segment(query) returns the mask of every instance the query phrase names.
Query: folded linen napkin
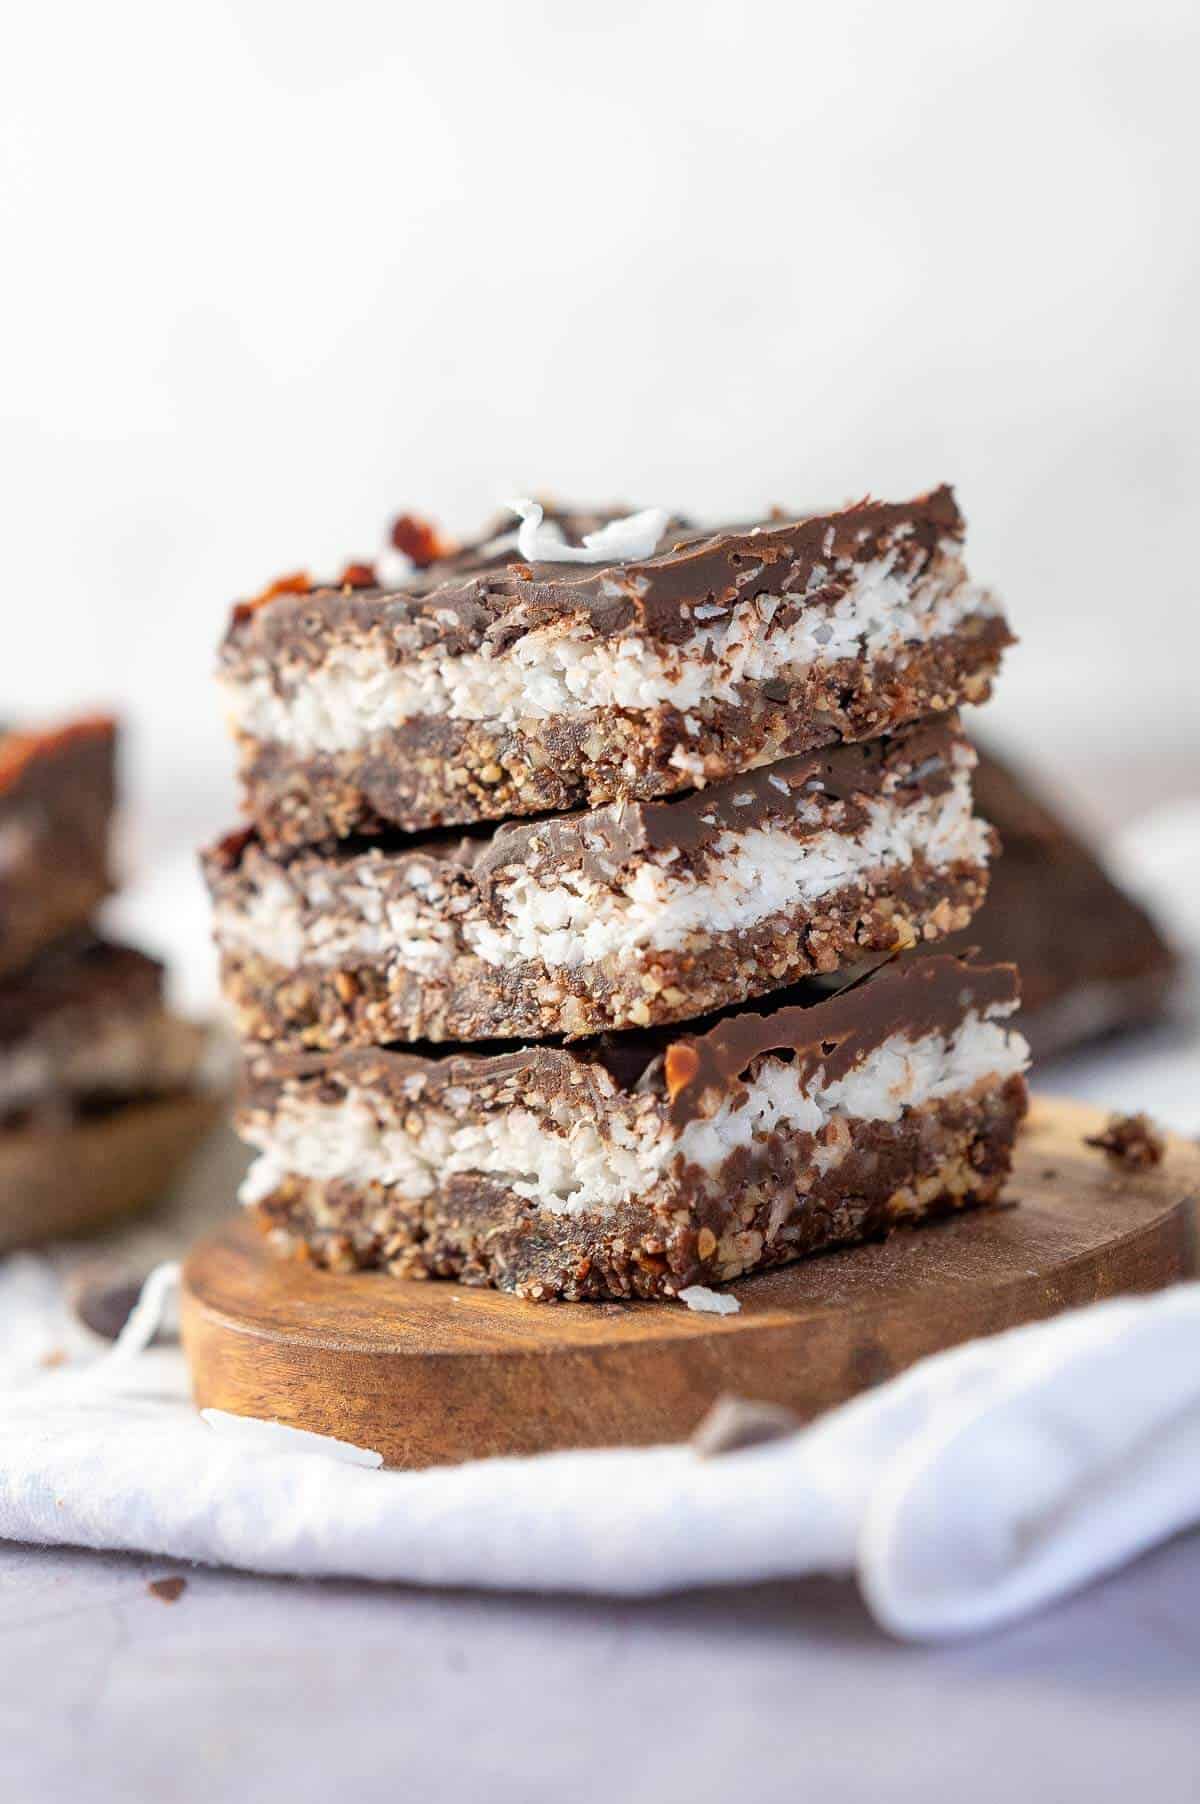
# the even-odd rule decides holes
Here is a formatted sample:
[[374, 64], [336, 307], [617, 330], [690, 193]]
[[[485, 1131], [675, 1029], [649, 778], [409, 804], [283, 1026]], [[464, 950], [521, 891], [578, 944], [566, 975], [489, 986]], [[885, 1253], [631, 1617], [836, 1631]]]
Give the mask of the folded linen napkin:
[[[969, 1636], [1015, 1619], [1103, 1574], [1200, 1517], [1200, 1284], [1189, 1284], [1151, 1299], [1119, 1299], [940, 1354], [789, 1437], [713, 1458], [688, 1446], [562, 1453], [412, 1473], [369, 1469], [338, 1443], [288, 1431], [228, 1434], [194, 1413], [177, 1349], [120, 1350], [85, 1367], [41, 1371], [0, 1389], [0, 1537], [26, 1542], [132, 1550], [277, 1574], [631, 1595], [815, 1573], [855, 1574], [877, 1621], [899, 1637]], [[0, 1268], [0, 1320], [17, 1282], [31, 1292], [28, 1262]]]

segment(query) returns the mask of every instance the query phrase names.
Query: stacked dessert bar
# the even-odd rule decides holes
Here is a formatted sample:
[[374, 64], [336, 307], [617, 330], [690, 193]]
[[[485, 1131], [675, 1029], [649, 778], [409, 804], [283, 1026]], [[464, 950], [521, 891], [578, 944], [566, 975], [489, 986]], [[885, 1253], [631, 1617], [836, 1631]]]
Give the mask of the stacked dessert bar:
[[985, 893], [992, 835], [971, 809], [973, 757], [954, 708], [986, 697], [1009, 632], [995, 601], [964, 570], [961, 515], [945, 487], [903, 505], [877, 504], [707, 533], [660, 515], [552, 517], [521, 503], [522, 527], [455, 550], [407, 519], [395, 539], [416, 555], [400, 579], [359, 565], [325, 588], [293, 577], [236, 609], [223, 647], [221, 678], [240, 755], [249, 823], [206, 854], [224, 982], [247, 1048], [241, 1131], [260, 1151], [242, 1196], [277, 1246], [329, 1266], [486, 1282], [531, 1298], [674, 1295], [999, 1194], [1025, 1101], [1014, 970], [915, 951], [966, 926]]
[[162, 966], [144, 954], [101, 938], [91, 926], [93, 913], [113, 888], [110, 860], [116, 730], [109, 718], [88, 718], [53, 731], [0, 731], [0, 1249], [96, 1222], [152, 1200], [214, 1115], [205, 1032], [169, 1014], [164, 1005]]

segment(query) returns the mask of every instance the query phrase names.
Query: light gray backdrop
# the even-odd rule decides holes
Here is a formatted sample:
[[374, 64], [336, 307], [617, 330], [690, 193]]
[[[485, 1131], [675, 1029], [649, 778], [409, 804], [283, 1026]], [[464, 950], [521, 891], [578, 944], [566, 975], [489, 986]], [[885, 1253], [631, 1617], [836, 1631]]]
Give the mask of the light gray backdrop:
[[670, 0], [417, 6], [367, 0], [314, 9], [277, 0], [69, 1], [7, 11], [0, 48], [0, 484], [3, 554], [0, 714], [110, 698], [130, 710], [137, 732], [132, 774], [142, 859], [225, 823], [233, 785], [208, 671], [227, 602], [287, 568], [369, 553], [389, 512], [417, 506], [464, 530], [514, 487], [673, 505], [711, 516], [956, 481], [970, 518], [974, 564], [1003, 590], [1024, 636], [993, 718], [1085, 795], [1142, 788], [1144, 772], [1177, 761], [1183, 711], [1199, 714], [1196, 497], [1200, 487], [1196, 181], [1200, 15], [1186, 0], [783, 4]]

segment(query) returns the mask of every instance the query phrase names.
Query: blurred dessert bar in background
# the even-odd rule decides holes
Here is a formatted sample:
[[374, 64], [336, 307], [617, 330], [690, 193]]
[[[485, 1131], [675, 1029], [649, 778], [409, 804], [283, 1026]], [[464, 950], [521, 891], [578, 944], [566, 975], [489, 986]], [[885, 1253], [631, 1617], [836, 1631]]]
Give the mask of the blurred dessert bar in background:
[[1148, 912], [1118, 886], [1082, 837], [1025, 776], [982, 746], [974, 781], [978, 813], [997, 830], [1001, 850], [992, 865], [988, 899], [956, 945], [976, 947], [989, 959], [1012, 960], [1020, 969], [1022, 989], [1021, 1027], [1037, 1060], [1065, 1052], [1100, 1036], [1147, 1026], [1164, 1017], [1180, 976], [1177, 957]]
[[163, 966], [140, 952], [106, 941], [88, 925], [95, 908], [113, 888], [109, 850], [114, 802], [115, 723], [90, 719], [46, 733], [10, 733], [0, 744], [0, 950], [5, 962], [0, 984], [0, 1250], [103, 1224], [156, 1200], [221, 1111], [221, 1060], [211, 1030], [180, 1020], [165, 1005]]
[[57, 1127], [125, 1102], [191, 1089], [201, 1069], [207, 1037], [205, 1030], [168, 1013], [164, 1001], [164, 969], [158, 961], [130, 948], [85, 935], [47, 951], [20, 975], [0, 983], [0, 1129], [20, 1123]]
[[93, 717], [48, 732], [0, 730], [0, 976], [19, 969], [44, 946], [86, 924], [111, 889], [110, 842], [114, 804], [116, 725], [110, 717]]
[[814, 972], [834, 971], [859, 955], [927, 942], [965, 926], [985, 893], [993, 835], [972, 812], [973, 753], [951, 713], [870, 741], [794, 756], [671, 800], [612, 804], [590, 813], [505, 825], [473, 838], [450, 832], [401, 843], [272, 857], [248, 828], [222, 842], [205, 859], [226, 993], [248, 1040], [297, 1040], [308, 1046], [595, 1033], [685, 1019], [763, 994]]

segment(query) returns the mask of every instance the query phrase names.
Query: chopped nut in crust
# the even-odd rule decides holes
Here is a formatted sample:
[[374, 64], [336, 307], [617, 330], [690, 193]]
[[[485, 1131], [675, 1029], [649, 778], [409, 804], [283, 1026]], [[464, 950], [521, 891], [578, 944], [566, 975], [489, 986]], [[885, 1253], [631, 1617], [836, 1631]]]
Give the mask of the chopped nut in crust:
[[295, 571], [278, 578], [249, 600], [237, 603], [233, 610], [233, 620], [237, 622], [244, 621], [272, 600], [284, 595], [307, 594], [313, 586], [311, 576], [305, 571]]
[[360, 561], [353, 561], [346, 564], [338, 580], [338, 587], [354, 589], [368, 589], [377, 586], [377, 574], [372, 563]]
[[434, 525], [412, 514], [402, 514], [393, 521], [389, 536], [393, 548], [410, 559], [418, 569], [423, 569], [449, 555], [453, 548], [442, 536]]
[[665, 1073], [668, 1095], [672, 1101], [694, 1080], [700, 1070], [700, 1062], [697, 1051], [685, 1042], [675, 1042], [668, 1047], [665, 1057]]

